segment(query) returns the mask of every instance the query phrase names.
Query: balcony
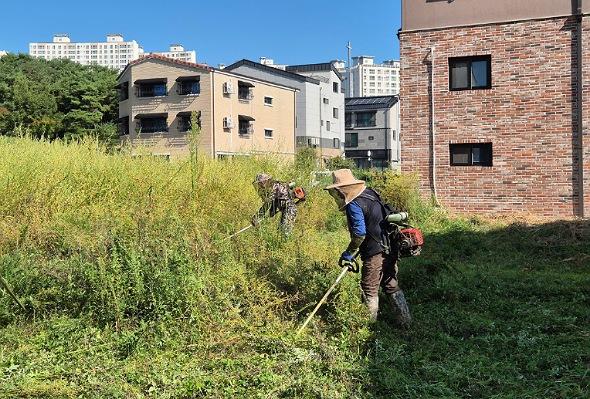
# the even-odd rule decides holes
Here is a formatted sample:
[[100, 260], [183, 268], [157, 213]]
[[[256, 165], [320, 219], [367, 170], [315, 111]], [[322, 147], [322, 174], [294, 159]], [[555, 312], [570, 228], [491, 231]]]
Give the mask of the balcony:
[[142, 134], [146, 133], [151, 134], [168, 132], [167, 118], [168, 114], [166, 113], [161, 113], [159, 114], [139, 114], [135, 116], [136, 122], [136, 130], [137, 134]]
[[[178, 132], [182, 132], [183, 133], [191, 131], [192, 127], [192, 111], [184, 111], [177, 114], [177, 128]], [[199, 130], [201, 126], [200, 115], [200, 111], [196, 111], [196, 120]]]
[[167, 96], [167, 78], [157, 78], [155, 79], [144, 79], [136, 80], [134, 83], [136, 90], [136, 96], [140, 98], [144, 98], [159, 97]]
[[241, 101], [249, 102], [250, 101], [254, 98], [253, 91], [254, 85], [251, 83], [243, 81], [238, 81], [238, 99]]
[[182, 95], [199, 95], [201, 90], [200, 83], [200, 76], [184, 76], [176, 79], [177, 85], [177, 94]]
[[254, 128], [253, 123], [255, 119], [251, 117], [243, 115], [239, 115], [238, 118], [239, 119], [238, 132], [240, 136], [249, 136], [253, 134], [254, 132]]

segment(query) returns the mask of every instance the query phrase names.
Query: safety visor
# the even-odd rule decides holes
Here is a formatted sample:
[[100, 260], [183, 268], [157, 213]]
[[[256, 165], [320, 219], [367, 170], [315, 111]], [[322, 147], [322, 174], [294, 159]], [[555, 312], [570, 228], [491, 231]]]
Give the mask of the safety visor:
[[344, 208], [345, 204], [346, 206], [345, 199], [345, 194], [337, 187], [334, 187], [327, 189], [328, 193], [334, 198], [339, 208], [340, 209]]

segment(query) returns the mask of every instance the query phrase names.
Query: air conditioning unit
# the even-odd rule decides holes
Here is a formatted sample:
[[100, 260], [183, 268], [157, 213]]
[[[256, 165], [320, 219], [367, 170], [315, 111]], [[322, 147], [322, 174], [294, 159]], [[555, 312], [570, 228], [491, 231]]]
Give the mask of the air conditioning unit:
[[231, 129], [235, 126], [233, 126], [233, 122], [231, 117], [224, 117], [223, 120], [223, 128], [226, 129]]
[[233, 94], [234, 92], [233, 83], [230, 81], [223, 83], [223, 93], [226, 94]]

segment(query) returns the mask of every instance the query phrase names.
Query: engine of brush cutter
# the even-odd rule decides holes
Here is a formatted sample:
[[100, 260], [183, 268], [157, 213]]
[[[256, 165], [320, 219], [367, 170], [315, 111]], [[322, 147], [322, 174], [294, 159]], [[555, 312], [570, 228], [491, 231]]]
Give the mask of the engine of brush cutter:
[[398, 239], [399, 252], [401, 257], [407, 257], [416, 256], [420, 255], [424, 241], [423, 236], [421, 230], [414, 228], [405, 228], [399, 230]]
[[388, 235], [390, 250], [397, 250], [400, 257], [410, 257], [420, 255], [424, 242], [423, 234], [420, 229], [411, 226], [403, 222], [407, 221], [408, 215], [405, 211], [388, 215], [385, 220], [387, 221], [388, 225], [386, 229]]

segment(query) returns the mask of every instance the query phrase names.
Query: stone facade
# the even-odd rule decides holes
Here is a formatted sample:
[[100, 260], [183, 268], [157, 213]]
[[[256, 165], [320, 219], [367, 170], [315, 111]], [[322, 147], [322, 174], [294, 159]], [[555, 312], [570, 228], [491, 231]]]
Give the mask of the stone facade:
[[[586, 104], [590, 97], [590, 17], [565, 16], [541, 19], [400, 32], [401, 70], [401, 98], [402, 170], [421, 175], [421, 191], [428, 196], [434, 192], [434, 180], [439, 201], [442, 205], [459, 212], [503, 213], [523, 212], [546, 216], [572, 217], [590, 214], [590, 109]], [[449, 87], [449, 57], [491, 55], [491, 89], [451, 91]], [[493, 166], [451, 166], [449, 145], [456, 143], [493, 143]], [[582, 38], [583, 83], [583, 138], [578, 132], [578, 41]], [[431, 114], [431, 85], [434, 99], [434, 115]], [[432, 142], [431, 121], [434, 117], [434, 147]], [[581, 34], [577, 18], [584, 18]], [[431, 83], [431, 62], [434, 58], [433, 79]], [[435, 155], [433, 168], [433, 147]]]

